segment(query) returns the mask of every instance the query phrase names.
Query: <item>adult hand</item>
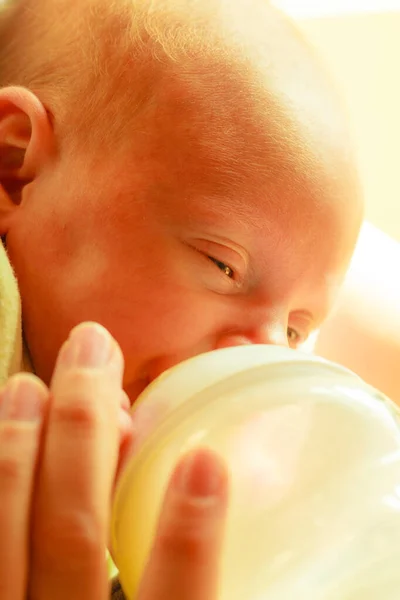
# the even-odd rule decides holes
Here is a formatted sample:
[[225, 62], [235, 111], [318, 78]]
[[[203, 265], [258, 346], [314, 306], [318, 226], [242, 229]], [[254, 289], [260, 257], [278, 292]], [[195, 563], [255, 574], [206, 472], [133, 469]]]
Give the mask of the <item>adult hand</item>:
[[[0, 598], [15, 600], [107, 600], [109, 591], [105, 553], [108, 538], [112, 492], [118, 467], [121, 439], [130, 435], [130, 419], [124, 409], [126, 398], [122, 390], [123, 359], [119, 347], [104, 329], [97, 325], [87, 324], [76, 328], [60, 352], [50, 390], [33, 376], [19, 375], [10, 379], [0, 396]], [[207, 451], [201, 451], [185, 459], [176, 469], [167, 493], [156, 540], [139, 594], [139, 600], [215, 600], [217, 587], [219, 551], [227, 499], [227, 480], [224, 468], [216, 457]]]

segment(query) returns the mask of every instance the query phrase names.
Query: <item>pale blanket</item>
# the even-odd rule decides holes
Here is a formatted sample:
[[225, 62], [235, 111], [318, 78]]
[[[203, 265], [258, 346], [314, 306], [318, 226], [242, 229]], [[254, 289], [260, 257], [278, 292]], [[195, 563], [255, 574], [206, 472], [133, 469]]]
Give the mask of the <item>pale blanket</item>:
[[7, 379], [13, 374], [20, 371], [25, 370], [23, 355], [21, 316], [21, 303], [17, 283], [5, 249], [2, 243], [0, 243], [0, 385], [4, 384]]

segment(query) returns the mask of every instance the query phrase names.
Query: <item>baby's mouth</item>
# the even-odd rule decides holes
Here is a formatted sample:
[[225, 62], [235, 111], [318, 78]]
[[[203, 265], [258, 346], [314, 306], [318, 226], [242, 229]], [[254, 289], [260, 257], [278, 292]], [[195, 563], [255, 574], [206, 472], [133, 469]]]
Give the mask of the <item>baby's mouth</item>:
[[124, 385], [124, 390], [129, 398], [131, 407], [134, 406], [138, 398], [146, 389], [149, 385], [176, 365], [178, 363], [169, 363], [157, 361], [157, 364], [147, 363], [141, 371], [137, 372], [132, 380]]
[[148, 377], [145, 378], [137, 379], [130, 383], [125, 386], [124, 389], [129, 398], [130, 403], [131, 407], [133, 406], [140, 395], [141, 395], [151, 382], [151, 379]]

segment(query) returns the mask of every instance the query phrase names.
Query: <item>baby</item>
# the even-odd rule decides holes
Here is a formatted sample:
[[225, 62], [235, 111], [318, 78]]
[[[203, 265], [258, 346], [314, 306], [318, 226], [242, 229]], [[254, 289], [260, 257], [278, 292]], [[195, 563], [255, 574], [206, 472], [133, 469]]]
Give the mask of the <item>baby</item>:
[[[123, 387], [131, 403], [165, 369], [196, 354], [233, 345], [259, 343], [301, 346], [326, 318], [349, 264], [361, 223], [362, 207], [342, 111], [312, 52], [289, 22], [264, 0], [22, 0], [1, 20], [0, 79], [0, 232], [17, 281], [22, 302], [23, 335], [34, 372], [51, 389], [54, 403], [70, 383], [59, 372], [71, 365], [71, 350], [63, 350], [53, 374], [60, 348], [74, 326], [92, 320], [104, 326], [118, 343], [125, 360]], [[71, 575], [59, 578], [51, 596], [51, 585], [35, 588], [35, 571], [27, 575], [33, 598], [104, 598], [103, 591], [84, 582], [78, 591], [70, 586]], [[18, 298], [11, 293], [7, 315], [17, 308], [4, 324], [4, 347], [11, 343], [4, 379], [18, 369]], [[211, 600], [211, 591], [187, 592], [180, 576], [179, 594], [172, 584], [161, 593], [143, 591], [141, 599], [165, 598]], [[74, 355], [76, 360], [100, 353], [100, 344], [88, 351], [89, 336], [108, 337], [99, 327], [81, 327], [75, 333], [87, 350]], [[2, 597], [18, 597], [9, 587]], [[95, 389], [102, 399], [108, 386]], [[3, 282], [8, 267], [3, 257]], [[203, 454], [203, 465], [213, 460]], [[116, 362], [121, 358], [113, 345]]]

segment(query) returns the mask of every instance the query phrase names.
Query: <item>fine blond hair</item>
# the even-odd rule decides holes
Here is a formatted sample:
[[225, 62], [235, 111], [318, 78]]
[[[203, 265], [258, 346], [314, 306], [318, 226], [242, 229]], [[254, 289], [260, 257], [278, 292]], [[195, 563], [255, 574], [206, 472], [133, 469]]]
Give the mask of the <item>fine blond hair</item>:
[[226, 18], [228, 3], [203, 0], [49, 0], [8, 0], [2, 10], [2, 27], [0, 55], [0, 86], [21, 85], [30, 88], [54, 112], [61, 123], [68, 123], [69, 131], [79, 129], [87, 135], [100, 112], [119, 134], [129, 106], [131, 116], [141, 110], [145, 102], [150, 100], [152, 86], [163, 71], [178, 71], [186, 61], [201, 59], [215, 63], [226, 58], [224, 23]]
[[[273, 119], [273, 92], [269, 95], [270, 79], [279, 78], [279, 72], [292, 71], [294, 79], [300, 77], [304, 86], [314, 87], [321, 74], [312, 52], [294, 27], [265, 0], [6, 0], [7, 11], [0, 12], [0, 86], [21, 85], [33, 90], [54, 117], [54, 124], [59, 140], [83, 140], [107, 144], [116, 139], [123, 143], [128, 127], [158, 101], [164, 87], [172, 84], [190, 86], [200, 94], [206, 93], [217, 101], [219, 80], [229, 78], [232, 94], [220, 93], [219, 108], [223, 118], [223, 102], [229, 101], [234, 108], [242, 103], [245, 116], [256, 106], [257, 120], [251, 126], [258, 127], [263, 118]], [[204, 80], [211, 75], [214, 80], [198, 92], [199, 74]], [[332, 101], [331, 91], [328, 85], [327, 105]], [[325, 94], [325, 86], [319, 82], [316, 87]]]

